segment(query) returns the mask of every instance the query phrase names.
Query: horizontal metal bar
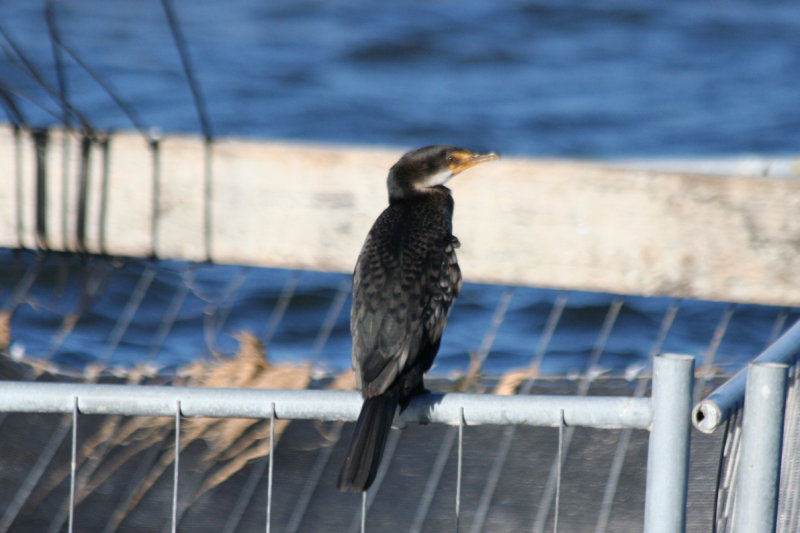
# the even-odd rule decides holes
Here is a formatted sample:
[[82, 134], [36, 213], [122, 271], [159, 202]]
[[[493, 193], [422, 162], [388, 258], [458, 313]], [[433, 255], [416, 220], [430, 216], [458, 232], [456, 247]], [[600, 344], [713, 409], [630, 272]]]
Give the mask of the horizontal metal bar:
[[[747, 368], [745, 367], [719, 387], [694, 407], [692, 415], [693, 424], [699, 430], [705, 433], [711, 433], [727, 420], [731, 413], [742, 405], [744, 398], [746, 382]], [[800, 355], [800, 320], [751, 362], [756, 363], [778, 363], [792, 365]]]
[[[270, 405], [274, 402], [276, 418], [336, 421], [353, 421], [357, 419], [362, 401], [359, 393], [350, 391], [242, 389], [163, 386], [4, 382], [0, 386], [0, 412], [72, 413], [74, 397], [77, 401], [80, 414], [174, 416], [176, 402], [180, 401], [182, 416], [195, 417], [270, 418]], [[590, 397], [543, 395], [526, 395], [506, 396], [483, 394], [444, 393], [416, 396], [399, 418], [400, 422], [459, 424], [461, 407], [464, 411], [464, 423], [468, 425], [495, 424], [514, 424], [558, 427], [562, 410], [567, 425], [606, 428], [649, 428], [652, 420], [651, 404], [649, 398], [617, 397], [612, 396]]]

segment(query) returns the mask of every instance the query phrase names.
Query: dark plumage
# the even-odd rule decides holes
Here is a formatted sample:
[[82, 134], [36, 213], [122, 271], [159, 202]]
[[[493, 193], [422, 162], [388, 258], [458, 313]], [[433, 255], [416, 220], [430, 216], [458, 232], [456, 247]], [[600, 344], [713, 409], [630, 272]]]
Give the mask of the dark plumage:
[[428, 146], [405, 154], [390, 170], [388, 178], [389, 205], [374, 223], [363, 246], [354, 271], [351, 328], [353, 342], [352, 361], [364, 402], [337, 486], [344, 491], [365, 491], [374, 480], [397, 406], [403, 411], [413, 396], [424, 392], [423, 375], [431, 366], [438, 349], [450, 306], [461, 289], [461, 275], [455, 252], [459, 242], [452, 234], [453, 198], [444, 183], [457, 173], [477, 164], [498, 158], [494, 153], [479, 155], [463, 149], [446, 146]]

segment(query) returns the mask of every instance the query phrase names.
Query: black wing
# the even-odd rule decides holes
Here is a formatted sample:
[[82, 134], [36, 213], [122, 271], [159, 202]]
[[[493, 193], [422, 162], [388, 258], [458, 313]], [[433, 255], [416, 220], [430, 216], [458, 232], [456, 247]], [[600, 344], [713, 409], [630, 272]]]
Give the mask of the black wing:
[[446, 322], [447, 312], [461, 285], [461, 277], [455, 254], [458, 241], [450, 234], [452, 201], [448, 196], [449, 205], [394, 205], [387, 208], [373, 225], [358, 260], [354, 275], [353, 304], [351, 312], [351, 329], [353, 340], [353, 362], [359, 386], [365, 399], [384, 393], [404, 374], [410, 371], [419, 376], [431, 366]]

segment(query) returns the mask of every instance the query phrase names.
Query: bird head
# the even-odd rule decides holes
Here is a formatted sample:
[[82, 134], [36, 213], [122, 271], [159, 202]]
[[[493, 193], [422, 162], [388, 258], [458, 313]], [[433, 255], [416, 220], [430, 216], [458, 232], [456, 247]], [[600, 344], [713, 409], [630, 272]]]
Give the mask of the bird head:
[[457, 174], [471, 167], [481, 163], [497, 159], [499, 155], [494, 152], [480, 154], [461, 148], [450, 146], [435, 145], [423, 147], [407, 153], [401, 157], [395, 165], [390, 169], [387, 181], [390, 200], [398, 200], [421, 193], [428, 189], [443, 185]]

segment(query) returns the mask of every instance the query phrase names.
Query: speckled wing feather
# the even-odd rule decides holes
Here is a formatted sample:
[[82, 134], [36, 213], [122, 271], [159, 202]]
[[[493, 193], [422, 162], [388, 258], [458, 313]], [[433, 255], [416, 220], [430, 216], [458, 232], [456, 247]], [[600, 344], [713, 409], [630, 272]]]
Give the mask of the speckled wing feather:
[[451, 235], [452, 200], [448, 193], [436, 191], [423, 198], [391, 205], [378, 218], [369, 233], [358, 260], [354, 275], [354, 295], [351, 316], [351, 329], [353, 340], [353, 363], [363, 396], [368, 398], [385, 392], [395, 384], [406, 390], [421, 384], [421, 376], [431, 365], [446, 323], [448, 309], [460, 290], [461, 276], [455, 254], [458, 241]]

